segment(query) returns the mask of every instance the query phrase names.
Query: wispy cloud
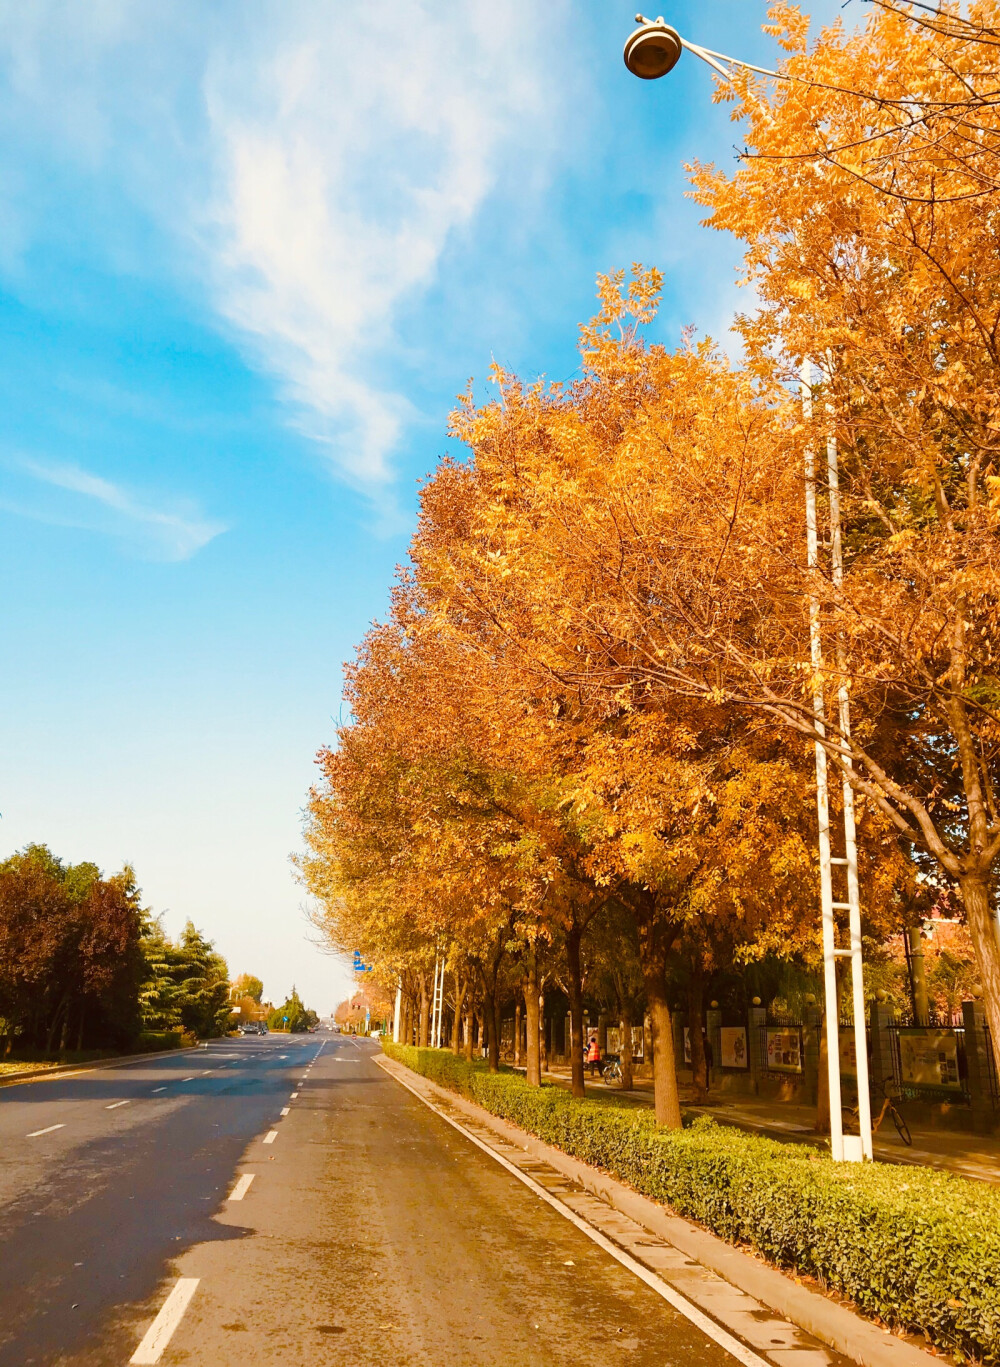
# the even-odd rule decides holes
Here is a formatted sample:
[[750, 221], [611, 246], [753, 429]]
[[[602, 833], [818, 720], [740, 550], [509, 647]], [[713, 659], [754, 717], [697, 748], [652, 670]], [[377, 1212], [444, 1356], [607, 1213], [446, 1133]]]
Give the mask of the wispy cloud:
[[[113, 536], [146, 558], [173, 561], [188, 560], [227, 528], [223, 523], [207, 518], [189, 503], [159, 506], [115, 483], [72, 464], [48, 464], [29, 457], [7, 462], [6, 471], [22, 487], [0, 497], [0, 505], [8, 511], [51, 524], [76, 527]], [[46, 497], [39, 496], [38, 484], [52, 492]]]
[[303, 431], [321, 443], [346, 479], [369, 488], [391, 479], [391, 456], [413, 411], [393, 383], [388, 357], [398, 312], [433, 282], [451, 235], [470, 226], [509, 159], [520, 157], [520, 176], [527, 176], [554, 135], [555, 86], [542, 66], [542, 32], [557, 20], [550, 7], [543, 17], [531, 0], [510, 0], [502, 8], [482, 0], [442, 7], [434, 0], [397, 0], [392, 6], [372, 6], [365, 0], [344, 0], [335, 7], [284, 6], [281, 39], [274, 48], [212, 63], [206, 77], [207, 108], [217, 157], [217, 191], [211, 207], [217, 230], [207, 238], [218, 308], [247, 341], [255, 360], [276, 375]]
[[147, 217], [155, 236], [155, 262], [124, 214], [102, 213], [67, 228], [71, 236], [94, 229], [101, 249], [125, 273], [164, 268], [194, 291], [255, 367], [274, 379], [290, 421], [313, 440], [342, 478], [386, 501], [395, 455], [416, 413], [407, 394], [423, 348], [439, 355], [450, 338], [400, 339], [400, 329], [436, 282], [449, 246], [458, 234], [473, 233], [483, 207], [503, 189], [520, 205], [527, 186], [543, 184], [567, 132], [573, 64], [566, 53], [570, 0], [539, 6], [532, 0], [397, 0], [381, 6], [358, 0], [263, 0], [248, 9], [216, 4], [157, 8], [154, 25], [142, 0], [97, 0], [82, 10], [75, 0], [37, 0], [29, 7], [0, 4], [0, 70], [9, 92], [0, 96], [0, 121], [9, 131], [0, 150], [0, 270], [29, 269], [33, 235], [62, 231], [34, 163], [55, 156], [60, 170], [107, 188], [116, 183]]

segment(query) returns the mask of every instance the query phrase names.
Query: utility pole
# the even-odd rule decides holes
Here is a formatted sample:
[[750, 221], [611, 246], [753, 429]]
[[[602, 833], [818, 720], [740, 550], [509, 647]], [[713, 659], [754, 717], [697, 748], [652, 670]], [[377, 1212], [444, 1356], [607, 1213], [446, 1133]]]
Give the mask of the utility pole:
[[[835, 1161], [859, 1161], [873, 1158], [867, 1052], [855, 814], [853, 789], [845, 771], [842, 787], [843, 799], [844, 856], [833, 855], [831, 842], [825, 708], [824, 659], [820, 602], [814, 591], [809, 594], [810, 650], [813, 673], [813, 708], [817, 738], [815, 750], [825, 1010], [830, 1110], [831, 1152]], [[850, 958], [859, 1113], [859, 1136], [843, 1135], [839, 1037], [839, 1013], [836, 960]], [[827, 441], [827, 473], [829, 504], [831, 576], [835, 589], [842, 585], [843, 569], [837, 440], [831, 435]], [[819, 571], [819, 548], [815, 451], [810, 443], [805, 451], [805, 491], [808, 570]], [[842, 641], [838, 643], [838, 731], [843, 742], [850, 736], [849, 689]], [[804, 418], [812, 420], [812, 365], [807, 362], [803, 367], [800, 385]], [[835, 912], [848, 911], [850, 947], [838, 948]], [[833, 868], [845, 869], [847, 900], [834, 900]]]
[[[825, 705], [824, 664], [820, 602], [814, 591], [810, 593], [809, 612], [817, 784], [822, 933], [832, 1155], [837, 1161], [872, 1158], [871, 1121], [864, 1002], [854, 794], [848, 776], [853, 764], [839, 743], [843, 774], [844, 856], [833, 856], [831, 845]], [[638, 27], [626, 40], [623, 56], [628, 70], [642, 80], [657, 80], [671, 72], [685, 50], [692, 53], [729, 83], [736, 67], [782, 81], [789, 77], [690, 42], [660, 18], [651, 20], [637, 14]], [[843, 1136], [836, 962], [839, 957], [850, 958], [859, 1102], [860, 1136]], [[839, 589], [843, 578], [837, 444], [832, 434], [827, 442], [831, 569], [832, 583]], [[819, 550], [815, 453], [810, 445], [805, 454], [807, 561], [810, 572], [819, 572]], [[837, 734], [844, 743], [850, 736], [849, 690], [843, 639], [837, 639], [838, 690]], [[806, 360], [801, 371], [801, 394], [804, 417], [812, 419], [812, 364]], [[848, 911], [850, 947], [838, 948], [835, 911]], [[833, 868], [845, 869], [847, 900], [834, 900]]]
[[435, 1048], [441, 1048], [442, 1019], [443, 1015], [443, 995], [445, 975], [445, 954], [439, 950], [436, 954], [432, 1003], [431, 1046]]

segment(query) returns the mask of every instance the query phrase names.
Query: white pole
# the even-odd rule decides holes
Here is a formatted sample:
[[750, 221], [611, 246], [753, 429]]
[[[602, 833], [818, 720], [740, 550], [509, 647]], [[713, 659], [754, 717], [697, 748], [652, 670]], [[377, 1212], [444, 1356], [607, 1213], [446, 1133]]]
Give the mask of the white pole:
[[[821, 912], [824, 977], [825, 1027], [827, 1040], [831, 1153], [834, 1161], [844, 1161], [844, 1151], [839, 1048], [839, 1014], [837, 998], [835, 925], [833, 908], [827, 765], [827, 755], [818, 739], [815, 745], [819, 855], [821, 891]], [[810, 593], [809, 605], [811, 662], [814, 676], [813, 700], [817, 734], [825, 737], [824, 693], [822, 676], [823, 658], [819, 600], [815, 593]], [[817, 522], [815, 454], [810, 443], [805, 451], [805, 481], [807, 560], [810, 570], [816, 570], [819, 564]], [[811, 366], [807, 361], [802, 367], [801, 390], [804, 416], [808, 422], [812, 416]]]
[[[869, 1160], [873, 1158], [870, 1097], [865, 1010], [855, 808], [853, 789], [845, 772], [843, 780], [844, 823], [845, 831], [850, 950], [860, 1137], [863, 1157]], [[831, 434], [827, 443], [827, 454], [830, 506], [832, 576], [835, 588], [840, 589], [843, 579], [843, 571], [837, 439]], [[838, 662], [840, 677], [838, 688], [839, 725], [841, 735], [846, 742], [850, 735], [850, 704], [843, 637], [838, 642]], [[848, 756], [844, 762], [846, 768], [852, 768], [852, 761]]]
[[432, 1014], [431, 1045], [436, 1048], [440, 1048], [441, 1016], [443, 979], [444, 965], [440, 955], [436, 955], [435, 963]]
[[402, 991], [401, 980], [398, 980], [395, 999], [393, 1030], [393, 1041], [398, 1044], [400, 1041], [400, 1035], [402, 1027]]

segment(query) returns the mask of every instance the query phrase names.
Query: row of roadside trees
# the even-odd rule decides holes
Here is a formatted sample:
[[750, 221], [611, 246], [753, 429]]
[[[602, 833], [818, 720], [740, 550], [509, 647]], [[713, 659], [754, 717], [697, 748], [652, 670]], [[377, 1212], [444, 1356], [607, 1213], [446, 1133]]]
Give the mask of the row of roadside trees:
[[[498, 993], [511, 967], [523, 988], [529, 1080], [538, 1081], [538, 986], [547, 973], [564, 985], [572, 1017], [574, 1090], [582, 1094], [583, 980], [597, 945], [607, 971], [635, 972], [651, 1021], [657, 1118], [680, 1124], [670, 1012], [678, 989], [697, 997], [709, 973], [735, 964], [782, 960], [815, 967], [818, 935], [814, 747], [855, 792], [866, 935], [876, 945], [939, 897], [954, 897], [966, 922], [994, 1042], [1000, 1042], [1000, 968], [996, 876], [1000, 845], [1000, 672], [996, 663], [1000, 601], [1000, 255], [997, 250], [1000, 129], [995, 91], [1000, 7], [991, 1], [931, 16], [885, 0], [859, 34], [829, 28], [811, 46], [798, 8], [777, 4], [770, 15], [791, 81], [774, 87], [747, 72], [720, 90], [743, 123], [747, 149], [732, 175], [696, 165], [691, 182], [712, 226], [741, 237], [755, 308], [737, 320], [744, 350], [738, 363], [690, 337], [676, 352], [643, 340], [661, 291], [659, 274], [638, 268], [600, 281], [600, 312], [581, 332], [581, 379], [568, 386], [524, 382], [496, 367], [494, 402], [463, 400], [451, 424], [468, 455], [444, 458], [422, 492], [419, 526], [394, 592], [391, 619], [368, 634], [347, 677], [351, 720], [320, 758], [321, 778], [311, 797], [303, 873], [332, 944], [361, 951], [388, 987], [402, 980], [426, 1029], [429, 973], [439, 948], [453, 967], [456, 1018], [473, 993], [483, 1012], [493, 1066], [499, 1058]], [[822, 471], [835, 444], [840, 487], [821, 474], [819, 563], [810, 556], [803, 508], [806, 457]], [[839, 500], [844, 570], [836, 570], [823, 537], [832, 497]], [[853, 728], [838, 724], [838, 691], [850, 695]], [[810, 648], [814, 622], [824, 643], [822, 660]]]
[[143, 907], [133, 871], [128, 867], [106, 878], [94, 863], [70, 864], [58, 858], [44, 845], [31, 845], [0, 863], [0, 1049], [6, 1057], [13, 1052], [52, 1055], [91, 1049], [130, 1048], [147, 1036], [185, 1032], [207, 1038], [227, 1031], [230, 1013], [227, 963], [190, 921], [175, 941]]

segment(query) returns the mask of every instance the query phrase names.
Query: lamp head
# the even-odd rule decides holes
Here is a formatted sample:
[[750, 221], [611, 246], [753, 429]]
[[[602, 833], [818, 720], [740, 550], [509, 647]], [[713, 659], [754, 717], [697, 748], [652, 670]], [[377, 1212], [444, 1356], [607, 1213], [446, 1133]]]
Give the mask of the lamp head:
[[672, 70], [681, 55], [682, 43], [679, 34], [660, 17], [654, 21], [647, 20], [637, 14], [636, 19], [640, 25], [627, 39], [624, 49], [624, 61], [630, 72], [641, 79], [648, 80], [658, 79]]

